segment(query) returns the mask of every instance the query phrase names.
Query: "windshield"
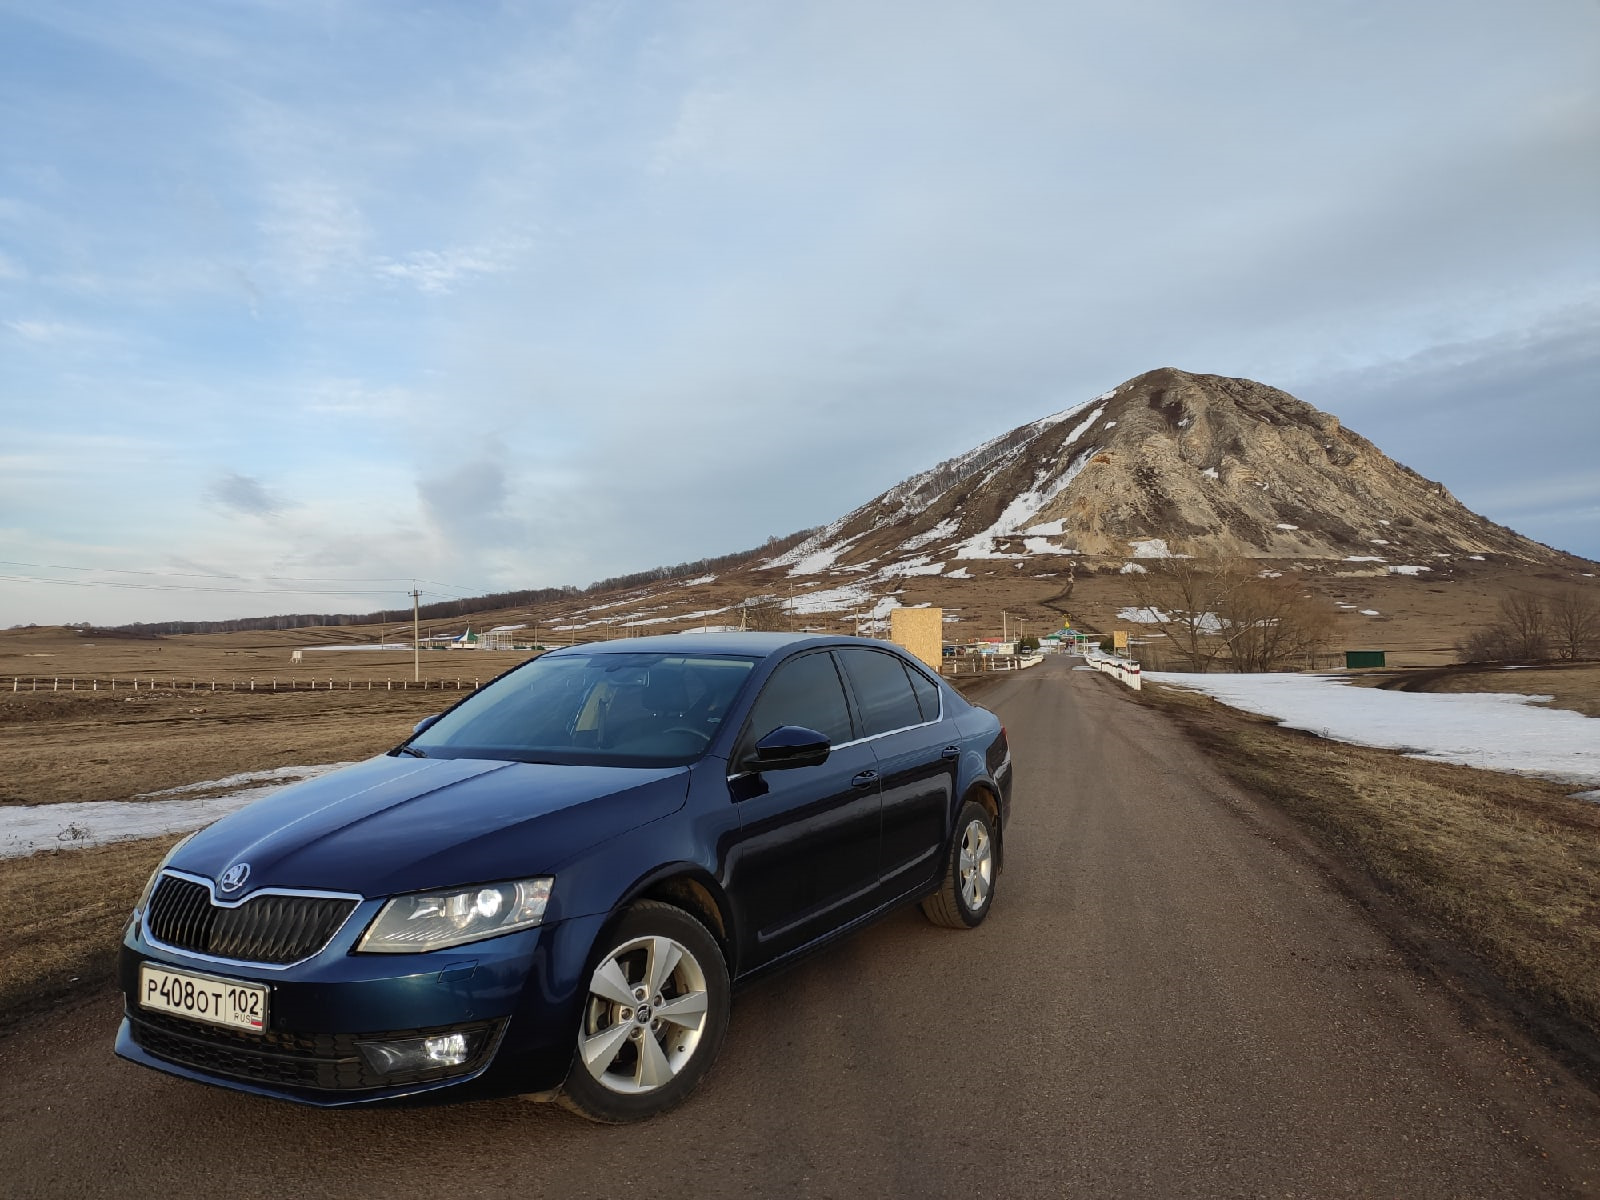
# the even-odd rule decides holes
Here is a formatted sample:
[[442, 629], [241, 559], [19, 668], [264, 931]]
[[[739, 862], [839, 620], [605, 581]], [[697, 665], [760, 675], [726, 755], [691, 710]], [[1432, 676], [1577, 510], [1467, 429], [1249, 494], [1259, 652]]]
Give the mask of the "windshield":
[[477, 758], [565, 764], [652, 767], [685, 765], [703, 755], [756, 660], [745, 657], [664, 653], [564, 652], [543, 656], [492, 683], [408, 742], [405, 750], [430, 757]]

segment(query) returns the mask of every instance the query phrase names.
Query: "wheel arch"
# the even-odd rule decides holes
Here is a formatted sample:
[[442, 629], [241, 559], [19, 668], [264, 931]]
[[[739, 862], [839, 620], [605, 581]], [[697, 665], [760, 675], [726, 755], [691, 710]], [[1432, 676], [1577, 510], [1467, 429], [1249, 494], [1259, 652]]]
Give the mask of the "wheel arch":
[[985, 780], [976, 780], [969, 784], [962, 796], [956, 810], [958, 814], [962, 806], [969, 801], [977, 803], [989, 814], [994, 832], [996, 851], [997, 869], [1004, 869], [1005, 842], [1001, 811], [1001, 805], [998, 789]]
[[641, 900], [656, 900], [680, 908], [700, 920], [720, 946], [731, 978], [737, 975], [737, 940], [732, 909], [725, 892], [708, 872], [692, 864], [672, 864], [661, 867], [640, 879], [618, 901], [608, 925], [615, 921], [631, 905]]

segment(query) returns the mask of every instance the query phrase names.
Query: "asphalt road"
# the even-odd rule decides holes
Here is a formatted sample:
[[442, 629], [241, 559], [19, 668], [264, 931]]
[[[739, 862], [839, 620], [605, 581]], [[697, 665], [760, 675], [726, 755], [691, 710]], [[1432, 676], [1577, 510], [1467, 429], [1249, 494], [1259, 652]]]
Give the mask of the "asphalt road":
[[1007, 862], [990, 920], [972, 933], [936, 929], [908, 910], [738, 996], [719, 1067], [688, 1105], [643, 1127], [600, 1129], [555, 1108], [509, 1099], [378, 1111], [317, 1112], [180, 1082], [116, 1060], [110, 1052], [118, 1001], [106, 994], [40, 1020], [0, 1042], [0, 1196], [159, 1196], [167, 1200], [269, 1196], [770, 1197], [1273, 1196], [1499, 1197], [1600, 1193], [1595, 1097], [1535, 1052], [1504, 1042], [1464, 1015], [1434, 978], [1413, 969], [1379, 929], [1296, 845], [1293, 833], [1237, 793], [1158, 714], [1138, 706], [1111, 681], [1054, 661], [995, 686], [984, 698], [1009, 725], [1018, 772]]

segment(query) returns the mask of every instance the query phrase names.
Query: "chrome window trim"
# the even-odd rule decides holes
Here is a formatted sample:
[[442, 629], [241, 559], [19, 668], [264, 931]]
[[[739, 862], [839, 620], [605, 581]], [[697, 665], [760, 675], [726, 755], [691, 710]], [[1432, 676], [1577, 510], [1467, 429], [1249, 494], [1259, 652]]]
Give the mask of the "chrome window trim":
[[[941, 723], [944, 718], [941, 710], [941, 716], [935, 720], [921, 722], [917, 724], [900, 727], [842, 743], [830, 744], [830, 755], [832, 751], [860, 745], [913, 730], [924, 728]], [[726, 779], [730, 782], [761, 772], [748, 770], [728, 774]]]
[[153, 936], [148, 924], [148, 902], [139, 914], [139, 929], [144, 942], [167, 953], [196, 961], [274, 971], [288, 970], [307, 962], [324, 952], [345, 928], [367, 898], [359, 894], [321, 890], [266, 887], [257, 889], [235, 900], [221, 901], [217, 898], [215, 884], [211, 879], [172, 868], [165, 868], [160, 873], [161, 877], [172, 877], [204, 886], [214, 908], [237, 908], [260, 895], [298, 896], [320, 899], [344, 899], [356, 902], [342, 922], [314, 952], [290, 963], [278, 964], [209, 955], [168, 944]]

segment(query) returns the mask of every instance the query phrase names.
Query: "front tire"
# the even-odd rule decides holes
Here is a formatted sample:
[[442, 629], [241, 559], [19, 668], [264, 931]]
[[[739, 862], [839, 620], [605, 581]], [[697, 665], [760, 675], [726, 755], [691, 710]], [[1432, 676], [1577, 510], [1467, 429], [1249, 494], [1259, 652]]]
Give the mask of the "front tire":
[[992, 818], [984, 806], [968, 800], [963, 805], [957, 819], [954, 838], [947, 856], [946, 872], [937, 892], [921, 902], [922, 912], [933, 924], [960, 929], [975, 927], [984, 920], [991, 906], [998, 869], [997, 842]]
[[588, 985], [573, 1064], [564, 1087], [563, 1104], [589, 1119], [613, 1125], [641, 1120], [669, 1110], [685, 1100], [709, 1070], [720, 1049], [728, 1024], [730, 985], [728, 969], [720, 946], [703, 924], [684, 910], [656, 901], [642, 901], [629, 908], [602, 938]]

